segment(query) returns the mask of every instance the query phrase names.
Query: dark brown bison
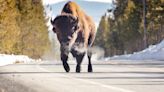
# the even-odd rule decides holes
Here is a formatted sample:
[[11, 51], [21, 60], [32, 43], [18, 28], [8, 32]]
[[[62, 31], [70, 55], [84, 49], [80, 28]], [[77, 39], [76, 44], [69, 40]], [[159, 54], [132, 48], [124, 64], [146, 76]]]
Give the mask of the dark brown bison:
[[75, 57], [77, 62], [76, 71], [76, 72], [80, 72], [80, 66], [82, 61], [85, 54], [86, 53], [87, 53], [89, 62], [88, 65], [88, 72], [92, 72], [91, 56], [92, 54], [90, 50], [89, 49], [92, 45], [96, 34], [95, 25], [91, 18], [84, 13], [84, 12], [76, 3], [69, 1], [70, 2], [66, 3], [61, 13], [62, 14], [58, 16], [53, 20], [51, 20], [51, 22], [53, 26], [53, 32], [57, 34], [57, 37], [60, 43], [61, 57], [61, 59], [63, 63], [64, 68], [66, 72], [69, 72], [70, 70], [69, 66], [67, 62], [69, 53], [72, 53], [73, 57]]

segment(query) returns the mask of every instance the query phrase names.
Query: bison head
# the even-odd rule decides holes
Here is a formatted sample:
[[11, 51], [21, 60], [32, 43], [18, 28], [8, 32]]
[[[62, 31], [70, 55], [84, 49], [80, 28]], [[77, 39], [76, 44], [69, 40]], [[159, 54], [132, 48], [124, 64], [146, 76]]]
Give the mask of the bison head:
[[71, 47], [75, 42], [75, 41], [77, 38], [79, 28], [78, 23], [78, 18], [75, 17], [71, 15], [61, 15], [57, 16], [54, 20], [51, 20], [51, 24], [53, 25], [53, 32], [57, 34], [57, 37], [61, 45], [61, 50], [63, 50], [67, 52], [71, 49]]

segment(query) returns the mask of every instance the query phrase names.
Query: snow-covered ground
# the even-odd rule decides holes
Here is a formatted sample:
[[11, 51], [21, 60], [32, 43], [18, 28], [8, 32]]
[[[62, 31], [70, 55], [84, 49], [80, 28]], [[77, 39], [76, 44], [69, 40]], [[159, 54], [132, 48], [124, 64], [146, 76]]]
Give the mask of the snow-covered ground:
[[[164, 40], [162, 41], [160, 41], [162, 42], [156, 45], [148, 46], [150, 47], [142, 51], [133, 53], [134, 54], [129, 54], [125, 55], [117, 56], [105, 58], [105, 61], [114, 60], [164, 60]], [[33, 62], [40, 61], [42, 60], [36, 60], [32, 59], [27, 56], [23, 55], [10, 55], [0, 54], [0, 66], [9, 65], [7, 64], [22, 63], [28, 63]], [[94, 59], [96, 58], [94, 57], [93, 57]]]
[[[114, 60], [164, 60], [164, 40], [162, 41], [160, 41], [162, 42], [156, 45], [148, 46], [150, 47], [142, 51], [133, 53], [133, 54], [124, 55], [111, 57], [105, 58], [105, 61]], [[12, 55], [0, 54], [0, 66], [9, 65], [7, 64], [22, 63], [28, 63], [32, 62], [41, 61], [41, 58], [40, 60], [36, 60], [32, 59], [27, 56], [23, 55]], [[46, 18], [52, 17], [52, 11], [48, 11], [48, 8], [46, 11], [47, 13]], [[97, 57], [102, 56], [98, 54], [97, 53], [94, 57], [93, 55], [93, 59], [97, 59]], [[52, 26], [50, 26], [50, 21], [49, 23], [48, 21], [47, 26], [49, 26], [49, 30], [53, 29], [52, 28]], [[62, 0], [51, 0], [49, 1], [54, 1], [56, 3], [59, 1], [64, 1]], [[47, 4], [46, 2], [49, 0], [42, 0]], [[90, 1], [98, 1], [96, 0], [87, 0]], [[99, 54], [100, 52], [101, 51], [103, 50], [98, 50]], [[52, 38], [52, 36], [50, 35], [51, 37], [50, 38]], [[100, 53], [104, 53], [105, 52], [103, 52]], [[49, 39], [51, 40], [53, 39]], [[95, 49], [94, 51], [96, 51]], [[54, 38], [54, 35], [53, 36]]]
[[122, 55], [120, 56], [109, 57], [105, 59], [105, 61], [114, 60], [159, 60], [163, 61], [164, 59], [164, 40], [162, 41], [158, 44], [156, 45], [152, 45], [150, 46], [146, 49], [142, 51], [133, 53], [133, 54]]
[[32, 59], [27, 56], [23, 55], [12, 55], [0, 54], [0, 66], [9, 65], [7, 64], [21, 63], [28, 63], [36, 61], [41, 61], [39, 59], [37, 60]]

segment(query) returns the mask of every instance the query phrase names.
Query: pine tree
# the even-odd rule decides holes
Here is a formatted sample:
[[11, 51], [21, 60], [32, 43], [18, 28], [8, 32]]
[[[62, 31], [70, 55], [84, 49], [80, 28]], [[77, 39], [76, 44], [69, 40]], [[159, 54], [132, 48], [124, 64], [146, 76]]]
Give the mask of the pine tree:
[[40, 58], [49, 48], [49, 44], [48, 33], [46, 25], [46, 22], [44, 14], [44, 8], [43, 8], [41, 0], [1, 0], [0, 2], [0, 6], [3, 8], [0, 8], [0, 53], [13, 54], [22, 54], [27, 55], [33, 58]]
[[16, 46], [18, 42], [20, 33], [20, 29], [17, 23], [17, 18], [19, 15], [19, 14], [16, 8], [15, 9], [16, 1], [17, 0], [1, 0], [0, 3], [1, 8], [0, 9], [0, 53], [5, 53], [9, 54], [19, 52], [19, 51]]
[[[114, 10], [114, 19], [112, 19], [109, 17], [107, 21], [105, 23], [108, 23], [108, 27], [104, 27], [104, 23], [103, 24], [104, 19], [102, 16], [102, 18], [98, 28], [98, 32], [100, 31], [101, 33], [100, 35], [99, 32], [96, 39], [97, 43], [96, 44], [101, 46], [101, 47], [105, 49], [105, 53], [110, 56], [127, 53], [131, 53], [139, 51], [144, 49], [144, 44], [143, 42], [144, 34], [143, 7], [144, 9], [142, 0], [116, 0], [116, 2], [114, 3], [116, 6], [116, 8]], [[146, 22], [146, 27], [147, 33], [146, 31], [148, 45], [155, 44], [159, 42], [163, 39], [164, 39], [164, 35], [163, 26], [164, 22], [163, 18], [164, 14], [163, 15], [164, 9], [163, 4], [164, 6], [164, 1], [162, 0], [146, 0], [146, 8], [145, 12]], [[103, 32], [100, 30], [105, 30], [107, 31]]]

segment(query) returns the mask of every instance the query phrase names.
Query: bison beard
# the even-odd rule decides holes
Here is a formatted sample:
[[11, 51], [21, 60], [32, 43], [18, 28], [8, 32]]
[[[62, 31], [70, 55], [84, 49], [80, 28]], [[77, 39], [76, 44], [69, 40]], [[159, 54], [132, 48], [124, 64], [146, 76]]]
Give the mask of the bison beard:
[[68, 58], [68, 54], [70, 53], [76, 58], [77, 64], [76, 68], [76, 72], [80, 72], [81, 68], [81, 64], [84, 57], [87, 52], [88, 60], [88, 72], [92, 72], [92, 68], [91, 59], [92, 53], [87, 49], [90, 48], [92, 46], [95, 36], [96, 32], [94, 23], [91, 18], [84, 13], [76, 3], [69, 1], [70, 2], [66, 3], [62, 11], [61, 15], [57, 16], [54, 20], [51, 20], [51, 24], [53, 25], [53, 30], [57, 35], [57, 37], [60, 43], [61, 59], [62, 60], [65, 71], [68, 72], [70, 71], [70, 68], [67, 62]]

